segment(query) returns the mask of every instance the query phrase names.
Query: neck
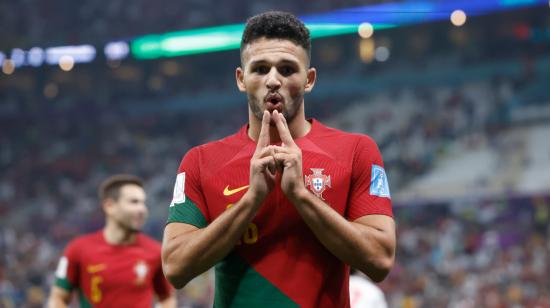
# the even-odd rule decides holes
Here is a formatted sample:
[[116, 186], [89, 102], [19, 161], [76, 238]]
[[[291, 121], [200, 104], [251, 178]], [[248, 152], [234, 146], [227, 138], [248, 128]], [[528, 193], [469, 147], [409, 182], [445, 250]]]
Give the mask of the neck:
[[[297, 113], [293, 120], [287, 122], [290, 132], [294, 140], [295, 139], [300, 138], [306, 135], [310, 131], [311, 127], [311, 123], [306, 120], [304, 112], [302, 107]], [[256, 142], [258, 140], [261, 127], [261, 119], [258, 119], [249, 109], [249, 123], [248, 136]], [[270, 127], [270, 143], [279, 143], [281, 140], [276, 126], [273, 123]]]
[[125, 245], [134, 243], [136, 239], [136, 232], [132, 232], [119, 226], [119, 225], [112, 221], [108, 220], [103, 230], [103, 234], [105, 239], [107, 243], [114, 245]]

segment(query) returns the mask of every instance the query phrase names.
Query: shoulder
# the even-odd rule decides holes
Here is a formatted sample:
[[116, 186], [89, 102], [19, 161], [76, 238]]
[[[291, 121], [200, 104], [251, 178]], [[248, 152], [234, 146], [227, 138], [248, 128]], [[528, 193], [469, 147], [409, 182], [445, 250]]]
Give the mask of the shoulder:
[[198, 169], [205, 167], [217, 169], [225, 164], [244, 149], [252, 143], [247, 139], [246, 134], [242, 131], [246, 132], [246, 127], [244, 127], [236, 133], [219, 140], [213, 141], [197, 146], [193, 147], [184, 155], [180, 167], [180, 171]]
[[155, 239], [145, 234], [141, 233], [138, 236], [138, 242], [140, 246], [151, 249], [158, 250], [160, 251], [161, 247], [161, 244]]
[[228, 149], [242, 147], [246, 143], [246, 139], [243, 136], [243, 130], [245, 130], [245, 126], [237, 132], [224, 138], [209, 142], [193, 148], [194, 150], [199, 152], [203, 154], [208, 154], [217, 152], [221, 149], [226, 150]]
[[313, 122], [315, 130], [311, 138], [318, 142], [323, 142], [338, 148], [349, 150], [353, 149], [362, 151], [363, 150], [371, 150], [375, 149], [378, 150], [378, 147], [374, 139], [370, 136], [366, 134], [348, 132], [327, 126], [318, 121], [313, 118]]
[[75, 238], [68, 243], [65, 250], [65, 254], [69, 254], [73, 256], [84, 253], [87, 251], [95, 249], [97, 244], [101, 242], [101, 230], [96, 232], [82, 235]]
[[87, 245], [91, 243], [97, 242], [101, 242], [102, 240], [102, 231], [97, 231], [95, 232], [82, 235], [81, 235], [72, 240], [70, 243], [71, 244], [76, 246]]
[[338, 137], [345, 138], [349, 140], [358, 140], [365, 139], [373, 141], [373, 140], [370, 136], [365, 134], [348, 132], [335, 128], [326, 125], [316, 119], [312, 119], [312, 122], [316, 131], [315, 136], [334, 137]]
[[217, 152], [222, 149], [223, 150], [230, 148], [234, 148], [242, 146], [245, 142], [242, 131], [246, 128], [244, 127], [237, 132], [224, 138], [213, 141], [208, 142], [197, 146], [195, 146], [188, 150], [185, 156], [206, 155]]

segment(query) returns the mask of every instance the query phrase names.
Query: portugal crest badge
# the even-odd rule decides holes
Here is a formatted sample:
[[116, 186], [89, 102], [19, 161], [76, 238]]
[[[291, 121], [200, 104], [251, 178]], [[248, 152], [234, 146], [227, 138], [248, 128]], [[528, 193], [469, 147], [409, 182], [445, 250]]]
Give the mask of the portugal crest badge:
[[325, 191], [326, 187], [331, 187], [331, 182], [330, 175], [323, 174], [324, 169], [320, 168], [310, 168], [313, 174], [305, 176], [305, 181], [306, 187], [309, 186], [311, 191], [319, 198], [324, 201], [322, 194]]
[[136, 276], [135, 282], [137, 285], [141, 285], [145, 283], [145, 279], [149, 270], [149, 268], [146, 262], [139, 260], [135, 265], [133, 269]]

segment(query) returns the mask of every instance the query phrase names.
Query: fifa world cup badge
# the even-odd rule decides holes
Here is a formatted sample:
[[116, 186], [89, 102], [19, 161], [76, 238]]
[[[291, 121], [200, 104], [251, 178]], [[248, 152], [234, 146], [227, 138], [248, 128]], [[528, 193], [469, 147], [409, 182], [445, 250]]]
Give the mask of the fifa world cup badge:
[[327, 187], [331, 187], [331, 180], [330, 175], [323, 174], [324, 169], [320, 168], [310, 168], [313, 174], [305, 176], [305, 183], [306, 187], [310, 186], [310, 189], [316, 196], [322, 200], [325, 200], [321, 194], [326, 190]]

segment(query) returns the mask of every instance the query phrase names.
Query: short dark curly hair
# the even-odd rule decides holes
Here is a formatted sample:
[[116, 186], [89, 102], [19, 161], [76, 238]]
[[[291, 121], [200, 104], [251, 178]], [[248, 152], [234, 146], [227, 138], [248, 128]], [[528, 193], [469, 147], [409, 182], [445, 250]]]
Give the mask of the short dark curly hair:
[[290, 13], [278, 11], [269, 11], [254, 16], [248, 19], [242, 36], [240, 51], [242, 60], [242, 54], [245, 47], [254, 41], [261, 38], [290, 40], [297, 45], [303, 47], [308, 55], [308, 60], [311, 56], [311, 44], [310, 33], [302, 21], [300, 21], [297, 17]]

